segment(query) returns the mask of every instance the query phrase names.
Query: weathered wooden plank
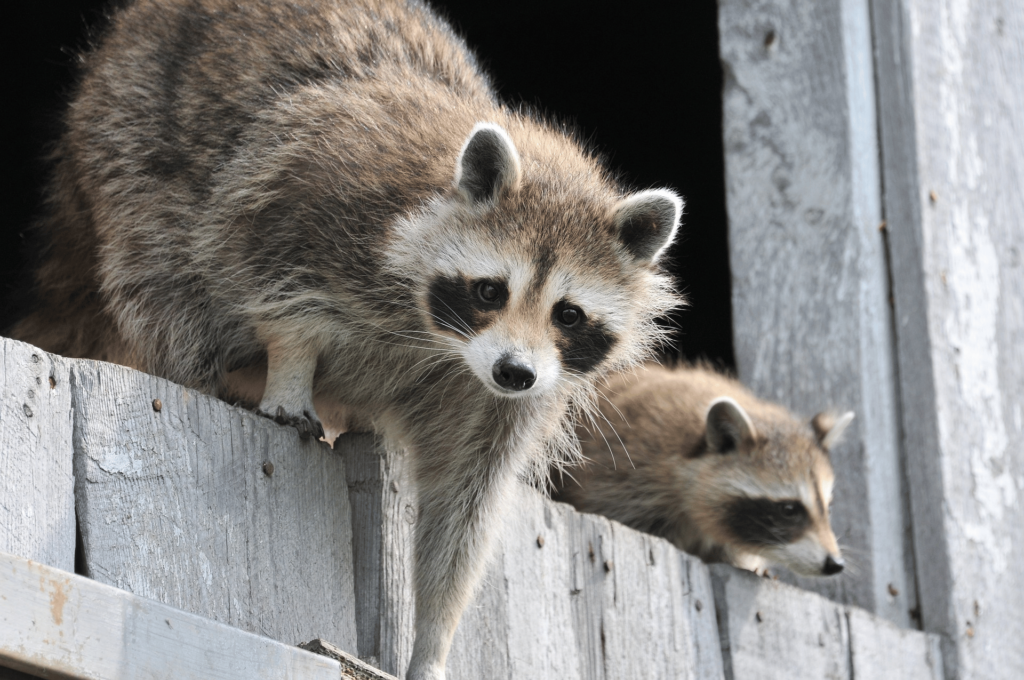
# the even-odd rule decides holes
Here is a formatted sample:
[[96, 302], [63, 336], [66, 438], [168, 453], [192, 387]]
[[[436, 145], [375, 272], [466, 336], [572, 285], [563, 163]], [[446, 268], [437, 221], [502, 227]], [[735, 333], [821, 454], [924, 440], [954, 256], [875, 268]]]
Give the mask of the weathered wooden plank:
[[859, 680], [898, 678], [902, 680], [942, 680], [943, 673], [941, 650], [938, 636], [917, 631], [901, 629], [858, 608], [850, 607], [847, 612], [853, 677]]
[[667, 542], [632, 530], [611, 521], [611, 541], [601, 542], [612, 549], [600, 569], [607, 571], [608, 581], [604, 591], [604, 614], [600, 636], [591, 639], [590, 648], [604, 653], [604, 676], [608, 678], [687, 678], [700, 679], [723, 678], [723, 672], [717, 626], [713, 612], [713, 593], [708, 568], [698, 560], [679, 551]]
[[[707, 567], [662, 540], [635, 531], [601, 517], [577, 513], [570, 506], [549, 501], [533, 490], [521, 487], [514, 512], [508, 519], [481, 595], [456, 634], [449, 663], [450, 676], [470, 679], [480, 668], [490, 668], [487, 677], [576, 678], [583, 680], [622, 678], [722, 678], [722, 670], [716, 623], [710, 609], [713, 598]], [[480, 641], [493, 640], [499, 645], [482, 653]]]
[[[568, 506], [547, 501], [533, 490], [522, 487], [518, 494], [481, 588], [463, 616], [447, 662], [448, 679], [513, 678], [601, 680], [605, 678], [722, 678], [722, 669], [708, 568], [660, 539], [646, 536], [600, 517], [578, 514]], [[360, 655], [379, 659], [381, 668], [396, 674], [405, 669], [412, 643], [411, 543], [415, 524], [415, 498], [408, 480], [403, 477], [403, 457], [383, 450], [371, 451], [360, 445], [371, 440], [345, 437], [335, 445], [346, 457], [353, 508], [355, 546], [358, 574]]]
[[71, 370], [74, 394], [76, 502], [84, 549], [83, 562], [88, 576], [118, 588], [290, 644], [320, 636], [352, 650], [356, 645], [349, 501], [343, 459], [321, 442], [301, 441], [294, 429], [281, 426], [213, 398], [148, 375], [107, 363], [80, 361]]
[[924, 629], [943, 633], [946, 677], [1024, 677], [1024, 569], [1024, 377], [1024, 229], [1024, 134], [1020, 133], [1024, 98], [1024, 11], [1022, 3], [961, 0], [901, 0], [897, 2], [873, 2], [886, 217], [890, 225], [899, 369]]
[[837, 480], [832, 522], [853, 569], [828, 581], [783, 577], [843, 602], [858, 604], [902, 625], [908, 625], [908, 611], [916, 606], [912, 551], [907, 547], [891, 316], [881, 207], [868, 0], [793, 2], [786, 0], [722, 0], [719, 4], [720, 46], [724, 70], [724, 137], [736, 359], [740, 378], [761, 396], [779, 401], [808, 416], [827, 407], [856, 410], [857, 418], [833, 457]]
[[341, 676], [338, 661], [267, 639], [59, 570], [10, 555], [0, 554], [0, 589], [4, 602], [0, 609], [0, 665], [46, 677], [57, 677], [90, 680], [136, 680], [144, 678], [173, 678], [177, 680], [336, 680]]
[[352, 515], [353, 548], [357, 602], [358, 654], [386, 672], [402, 676], [412, 652], [414, 618], [413, 571], [413, 534], [417, 512], [413, 486], [403, 476], [402, 454], [387, 449], [371, 434], [344, 434], [335, 441], [334, 448], [345, 459]]
[[0, 337], [0, 552], [20, 555], [70, 572], [74, 570], [75, 527], [72, 463], [72, 414], [67, 362], [22, 342]]
[[717, 565], [712, 568], [715, 597], [726, 678], [730, 680], [853, 680], [850, 666], [848, 625], [844, 607], [813, 593], [776, 581], [759, 577], [724, 565]]

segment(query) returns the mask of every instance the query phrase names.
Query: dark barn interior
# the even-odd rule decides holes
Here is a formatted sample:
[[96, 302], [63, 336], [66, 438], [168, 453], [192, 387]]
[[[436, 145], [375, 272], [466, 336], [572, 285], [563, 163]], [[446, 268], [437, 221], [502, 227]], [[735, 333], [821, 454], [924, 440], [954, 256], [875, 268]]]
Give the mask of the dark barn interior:
[[[706, 359], [725, 368], [734, 368], [721, 131], [721, 72], [718, 55], [717, 8], [714, 0], [685, 3], [655, 2], [601, 5], [579, 1], [554, 2], [527, 0], [503, 7], [465, 0], [435, 0], [434, 6], [445, 13], [475, 51], [507, 103], [521, 103], [574, 126], [581, 138], [601, 152], [627, 185], [636, 188], [669, 185], [684, 195], [687, 202], [683, 235], [671, 253], [670, 264], [691, 305], [668, 322], [676, 326], [674, 356]], [[46, 169], [44, 149], [57, 130], [56, 122], [74, 78], [75, 54], [88, 44], [88, 27], [102, 24], [103, 8], [110, 3], [99, 0], [57, 0], [22, 4], [6, 24], [4, 84], [6, 116], [3, 190], [6, 213], [0, 236], [0, 333], [31, 307], [30, 262], [35, 249], [30, 226], [39, 206]]]

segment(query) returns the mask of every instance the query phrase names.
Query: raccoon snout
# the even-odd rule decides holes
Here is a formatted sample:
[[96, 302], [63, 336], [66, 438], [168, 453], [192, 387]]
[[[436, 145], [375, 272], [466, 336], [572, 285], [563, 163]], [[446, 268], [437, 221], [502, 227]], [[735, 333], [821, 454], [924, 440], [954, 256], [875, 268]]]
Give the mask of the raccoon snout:
[[845, 564], [841, 557], [839, 558], [834, 558], [830, 554], [826, 559], [821, 571], [825, 575], [832, 575], [837, 574], [843, 571]]
[[496, 384], [504, 389], [516, 391], [525, 391], [534, 385], [537, 375], [533, 366], [518, 359], [506, 356], [497, 360], [492, 368], [492, 376]]

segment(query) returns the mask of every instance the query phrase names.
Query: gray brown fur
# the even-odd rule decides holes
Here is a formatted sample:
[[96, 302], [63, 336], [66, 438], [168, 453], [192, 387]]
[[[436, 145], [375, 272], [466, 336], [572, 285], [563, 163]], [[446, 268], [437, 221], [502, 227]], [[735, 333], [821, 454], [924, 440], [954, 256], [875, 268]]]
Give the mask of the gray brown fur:
[[[59, 354], [116, 360], [222, 397], [241, 397], [306, 435], [365, 422], [412, 451], [420, 502], [417, 541], [417, 634], [409, 678], [441, 679], [452, 633], [479, 577], [503, 503], [516, 478], [576, 453], [572, 415], [588, 407], [596, 377], [643, 360], [660, 337], [654, 319], [680, 302], [655, 262], [677, 229], [682, 201], [664, 189], [625, 195], [596, 161], [561, 131], [500, 104], [461, 41], [421, 3], [396, 0], [315, 1], [142, 0], [111, 16], [110, 27], [94, 51], [83, 57], [83, 75], [65, 119], [44, 225], [51, 247], [38, 274], [40, 308], [16, 328], [16, 336]], [[498, 379], [505, 361], [536, 374], [506, 389]], [[480, 285], [492, 280], [505, 288], [498, 303], [483, 302]], [[565, 306], [582, 309], [576, 325], [558, 324]]]
[[[799, 420], [781, 406], [758, 399], [736, 381], [702, 367], [683, 366], [675, 368], [649, 365], [636, 372], [614, 375], [602, 386], [601, 417], [592, 427], [579, 429], [586, 464], [553, 477], [556, 498], [570, 503], [582, 511], [601, 514], [638, 529], [667, 538], [677, 546], [708, 561], [722, 561], [757, 571], [779, 563], [807, 576], [834, 573], [842, 569], [842, 557], [830, 524], [828, 512], [834, 478], [827, 447], [833, 445], [853, 416], [820, 414], [809, 422]], [[798, 505], [789, 519], [772, 514], [788, 500]]]

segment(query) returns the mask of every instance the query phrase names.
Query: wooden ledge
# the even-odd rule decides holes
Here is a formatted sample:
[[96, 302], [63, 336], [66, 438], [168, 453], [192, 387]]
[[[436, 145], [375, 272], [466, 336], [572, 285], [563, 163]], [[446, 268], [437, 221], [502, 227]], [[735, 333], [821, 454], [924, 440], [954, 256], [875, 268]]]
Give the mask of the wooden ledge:
[[19, 557], [0, 553], [0, 666], [49, 678], [123, 680], [142, 678], [173, 677], [177, 680], [335, 680], [341, 678], [383, 678], [388, 676], [345, 676], [338, 661], [271, 640], [51, 567]]

